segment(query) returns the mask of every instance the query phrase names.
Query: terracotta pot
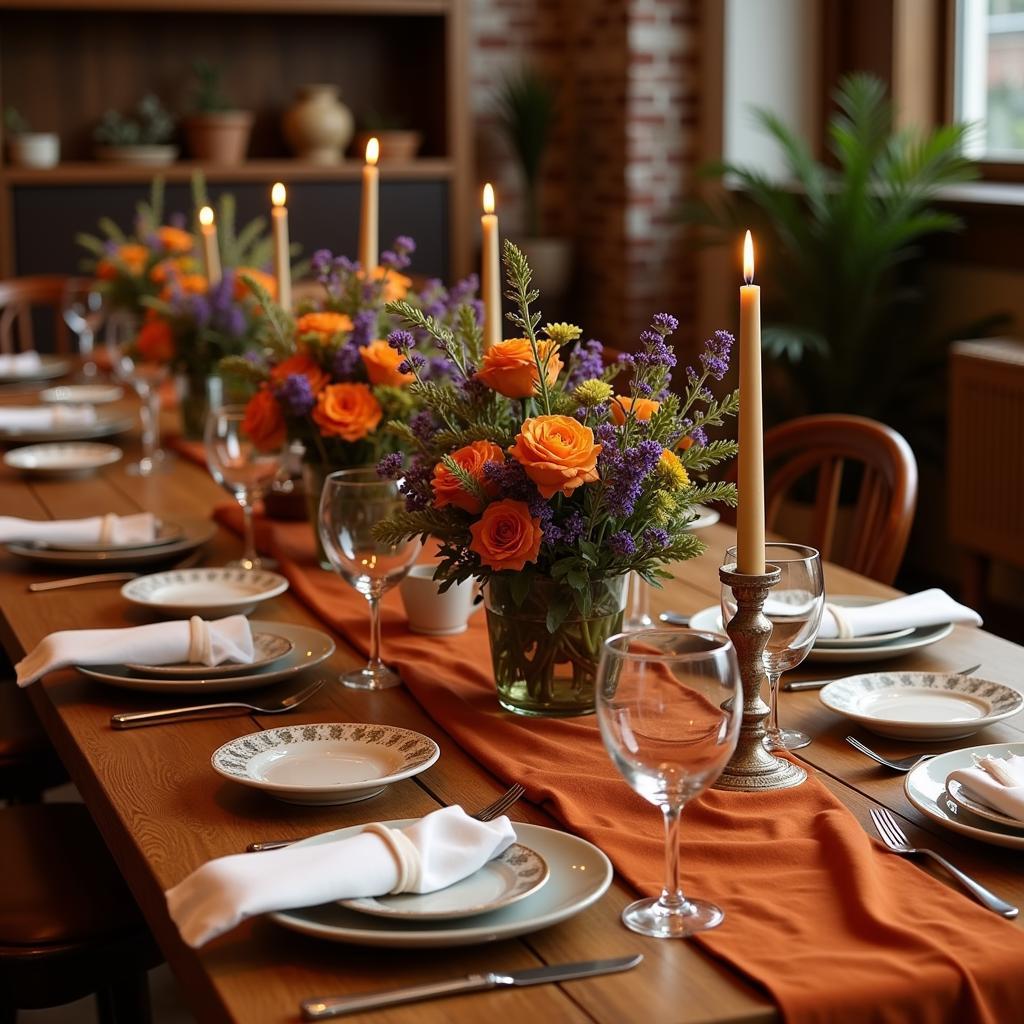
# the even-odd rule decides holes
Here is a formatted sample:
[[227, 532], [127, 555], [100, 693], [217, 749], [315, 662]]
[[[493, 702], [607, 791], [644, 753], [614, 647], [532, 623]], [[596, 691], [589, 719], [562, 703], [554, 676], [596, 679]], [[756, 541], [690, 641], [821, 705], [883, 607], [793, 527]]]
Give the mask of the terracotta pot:
[[415, 159], [422, 144], [422, 132], [407, 130], [383, 130], [381, 131], [366, 131], [357, 133], [353, 150], [354, 155], [362, 159], [367, 143], [371, 137], [377, 137], [380, 145], [380, 161], [387, 163], [403, 163]]
[[538, 288], [544, 298], [554, 301], [566, 295], [571, 280], [573, 257], [572, 243], [569, 239], [556, 237], [528, 237], [519, 240], [518, 245], [527, 258], [533, 274], [533, 287]]
[[252, 112], [239, 110], [197, 114], [184, 119], [184, 129], [189, 151], [195, 159], [215, 164], [237, 164], [245, 160], [254, 118]]
[[283, 116], [282, 127], [286, 140], [297, 156], [314, 163], [333, 164], [342, 161], [344, 149], [352, 138], [354, 122], [351, 112], [338, 98], [338, 87], [328, 84], [312, 84], [299, 87], [296, 101]]

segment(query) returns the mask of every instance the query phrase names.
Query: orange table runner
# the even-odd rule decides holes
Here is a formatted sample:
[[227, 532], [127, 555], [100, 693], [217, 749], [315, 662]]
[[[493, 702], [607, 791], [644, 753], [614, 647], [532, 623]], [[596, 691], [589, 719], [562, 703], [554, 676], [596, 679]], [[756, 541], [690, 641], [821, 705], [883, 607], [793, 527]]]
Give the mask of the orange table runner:
[[[836, 797], [814, 778], [795, 789], [763, 795], [709, 791], [683, 814], [681, 858], [684, 892], [717, 901], [727, 912], [723, 926], [694, 940], [771, 993], [786, 1021], [807, 1024], [830, 1021], [941, 1024], [1002, 1024], [1019, 1019], [1024, 1001], [1024, 933], [902, 858], [883, 852]], [[664, 843], [659, 812], [632, 792], [613, 767], [602, 745], [595, 718], [526, 719], [501, 711], [496, 702], [484, 612], [476, 613], [466, 634], [441, 639], [410, 634], [397, 592], [390, 592], [382, 603], [384, 657], [429, 715], [481, 764], [505, 782], [521, 781], [529, 797], [606, 852], [621, 875], [646, 896], [661, 891]], [[369, 638], [367, 602], [344, 582], [314, 565], [311, 530], [307, 523], [262, 523], [262, 538], [297, 596], [324, 621], [365, 653]], [[238, 511], [232, 507], [219, 510], [219, 517], [238, 528]]]

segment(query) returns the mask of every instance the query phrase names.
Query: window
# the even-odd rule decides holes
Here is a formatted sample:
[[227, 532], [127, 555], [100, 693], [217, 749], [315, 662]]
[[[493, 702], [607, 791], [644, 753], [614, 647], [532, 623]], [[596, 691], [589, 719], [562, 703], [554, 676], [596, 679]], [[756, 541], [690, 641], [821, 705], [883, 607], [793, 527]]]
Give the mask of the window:
[[956, 25], [955, 102], [956, 118], [980, 124], [970, 143], [969, 154], [978, 159], [1000, 162], [1024, 162], [1024, 0], [958, 0]]

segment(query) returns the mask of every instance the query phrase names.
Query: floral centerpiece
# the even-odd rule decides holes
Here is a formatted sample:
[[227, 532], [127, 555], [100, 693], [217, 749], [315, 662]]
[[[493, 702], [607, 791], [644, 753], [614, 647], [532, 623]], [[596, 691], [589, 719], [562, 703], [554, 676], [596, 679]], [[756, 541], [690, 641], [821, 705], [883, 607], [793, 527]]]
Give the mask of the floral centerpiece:
[[[491, 648], [500, 704], [516, 713], [540, 715], [576, 714], [593, 710], [594, 680], [603, 640], [621, 628], [627, 574], [634, 571], [651, 584], [672, 576], [665, 565], [699, 555], [704, 545], [687, 528], [702, 501], [736, 502], [734, 485], [698, 479], [705, 470], [737, 453], [734, 441], [708, 439], [706, 429], [738, 410], [736, 392], [717, 400], [708, 386], [726, 373], [733, 337], [721, 331], [706, 343], [697, 367], [687, 368], [681, 395], [669, 390], [676, 357], [668, 339], [678, 326], [673, 316], [659, 313], [641, 337], [638, 351], [605, 368], [599, 342], [581, 342], [581, 329], [564, 323], [541, 325], [527, 260], [513, 244], [505, 242], [504, 259], [510, 297], [518, 310], [509, 316], [522, 335], [483, 350], [481, 331], [472, 317], [456, 317], [452, 328], [405, 301], [389, 305], [410, 329], [392, 332], [389, 343], [416, 379], [407, 389], [426, 406], [410, 423], [394, 423], [413, 455], [389, 454], [380, 462], [380, 473], [401, 480], [407, 508], [378, 526], [379, 539], [392, 544], [419, 534], [439, 541], [441, 562], [436, 575], [448, 584], [474, 577], [484, 584]], [[452, 380], [439, 384], [425, 376], [426, 358], [416, 350], [414, 331], [427, 334], [452, 367]], [[629, 382], [617, 390], [612, 381], [628, 370]]]

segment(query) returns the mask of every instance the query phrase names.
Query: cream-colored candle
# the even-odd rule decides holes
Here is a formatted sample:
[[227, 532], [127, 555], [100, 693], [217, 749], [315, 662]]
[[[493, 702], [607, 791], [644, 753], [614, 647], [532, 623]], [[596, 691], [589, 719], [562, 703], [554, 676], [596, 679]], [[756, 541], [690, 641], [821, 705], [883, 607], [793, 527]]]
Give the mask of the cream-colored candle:
[[379, 171], [377, 165], [379, 154], [379, 143], [377, 137], [373, 137], [367, 142], [362, 178], [362, 192], [359, 249], [359, 260], [367, 277], [372, 275], [378, 265], [378, 247]]
[[213, 209], [207, 205], [200, 209], [198, 216], [202, 241], [206, 274], [209, 285], [213, 286], [221, 280], [221, 268], [215, 219]]
[[494, 212], [495, 200], [493, 187], [489, 182], [483, 188], [482, 244], [481, 293], [484, 309], [483, 342], [485, 350], [500, 341], [502, 337], [502, 317], [501, 284], [499, 249], [499, 226], [498, 219]]
[[754, 257], [751, 233], [746, 231], [743, 258], [745, 284], [740, 288], [740, 307], [739, 387], [740, 399], [738, 434], [739, 443], [738, 464], [737, 568], [740, 573], [761, 575], [765, 570], [764, 552], [765, 536], [763, 435], [761, 365], [760, 288], [753, 284], [754, 270]]
[[279, 182], [274, 184], [271, 194], [272, 207], [272, 222], [274, 253], [274, 269], [277, 285], [277, 301], [285, 310], [290, 310], [292, 303], [291, 284], [290, 249], [285, 186]]

